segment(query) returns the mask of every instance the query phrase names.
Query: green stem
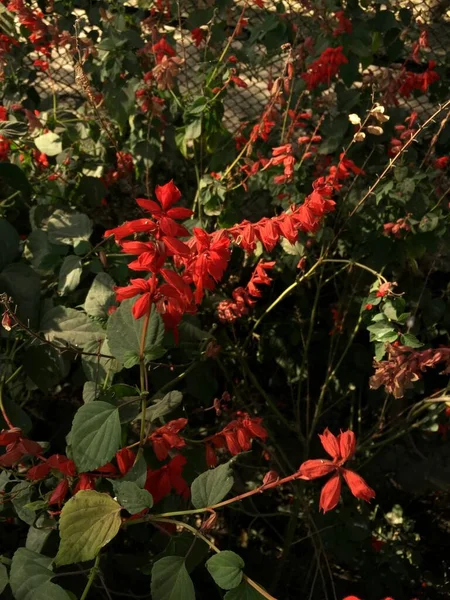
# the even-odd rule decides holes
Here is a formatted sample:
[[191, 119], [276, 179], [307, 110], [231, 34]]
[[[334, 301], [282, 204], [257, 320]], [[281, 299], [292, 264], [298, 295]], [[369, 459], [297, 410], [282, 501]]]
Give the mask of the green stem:
[[136, 457], [135, 462], [137, 462], [143, 453], [143, 448], [146, 437], [146, 433], [145, 429], [146, 425], [146, 411], [148, 395], [148, 381], [145, 363], [145, 346], [151, 313], [151, 306], [144, 318], [144, 322], [140, 342], [139, 361], [140, 359], [140, 379], [141, 401], [141, 416], [140, 427], [139, 448]]
[[96, 577], [99, 570], [100, 557], [99, 553], [95, 559], [95, 563], [91, 569], [89, 577], [86, 585], [81, 597], [80, 596], [80, 600], [86, 600], [86, 599]]
[[3, 417], [9, 429], [13, 429], [15, 427], [14, 426], [9, 419], [6, 413], [4, 405], [3, 396], [3, 391], [5, 383], [5, 379], [3, 376], [0, 382], [0, 410]]
[[21, 364], [5, 382], [5, 385], [7, 385], [16, 378], [17, 375], [22, 371], [23, 367]]
[[[220, 550], [214, 543], [201, 533], [194, 527], [187, 523], [175, 520], [176, 519], [167, 519], [152, 519], [152, 521], [163, 523], [170, 523], [185, 529], [189, 531], [197, 538], [202, 540], [212, 550], [216, 553], [220, 553]], [[277, 600], [267, 592], [258, 584], [243, 573], [243, 578], [247, 583], [261, 594], [261, 595], [269, 600]]]

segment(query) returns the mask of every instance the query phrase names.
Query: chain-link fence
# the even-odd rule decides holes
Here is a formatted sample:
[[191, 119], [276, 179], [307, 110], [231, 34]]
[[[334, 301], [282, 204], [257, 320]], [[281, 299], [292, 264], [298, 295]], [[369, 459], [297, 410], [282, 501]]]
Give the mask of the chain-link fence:
[[[225, 99], [225, 122], [230, 129], [235, 130], [242, 121], [251, 120], [261, 114], [269, 99], [269, 83], [283, 72], [283, 54], [280, 45], [270, 53], [265, 46], [256, 43], [253, 47], [252, 59], [247, 62], [239, 76], [247, 83], [247, 88], [238, 88]], [[396, 12], [404, 7], [410, 10], [415, 20], [419, 19], [427, 31], [429, 44], [427, 59], [436, 61], [437, 65], [443, 64], [450, 40], [450, 0], [413, 0], [402, 2], [385, 2], [385, 6]], [[170, 26], [165, 26], [166, 30], [174, 35], [177, 45], [177, 53], [186, 60], [178, 80], [184, 90], [195, 89], [196, 72], [202, 65], [205, 55], [204, 46], [196, 47], [187, 24], [196, 11], [213, 6], [214, 0], [181, 0], [178, 14]], [[73, 107], [85, 100], [75, 83], [73, 63], [68, 52], [60, 48], [53, 52], [51, 67], [51, 85], [47, 73], [39, 73], [36, 85], [42, 98], [55, 92], [60, 102]], [[283, 18], [295, 26], [299, 40], [309, 36], [315, 39], [320, 32], [320, 20], [307, 1], [285, 0]], [[270, 13], [279, 10], [280, 4], [277, 0], [263, 0], [262, 9], [254, 2], [246, 6], [245, 19], [249, 22], [231, 46], [232, 51], [245, 51], [245, 44], [263, 22], [267, 23]], [[362, 74], [363, 85], [370, 85], [382, 90], [402, 67], [402, 63], [390, 63], [382, 60], [365, 68]], [[427, 96], [409, 98], [403, 102], [409, 109], [428, 114], [434, 109]], [[227, 11], [227, 28], [232, 32], [241, 14], [244, 2], [237, 0]], [[78, 11], [81, 17], [84, 12]]]

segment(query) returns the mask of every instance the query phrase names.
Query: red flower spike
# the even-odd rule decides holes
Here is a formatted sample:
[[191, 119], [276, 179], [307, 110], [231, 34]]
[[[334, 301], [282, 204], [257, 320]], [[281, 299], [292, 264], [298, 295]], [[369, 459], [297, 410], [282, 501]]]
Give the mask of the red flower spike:
[[53, 492], [51, 496], [48, 504], [50, 505], [57, 504], [61, 507], [68, 492], [69, 486], [67, 479], [63, 479], [57, 486]]
[[152, 494], [155, 505], [169, 494], [173, 489], [186, 500], [189, 496], [189, 487], [182, 476], [183, 469], [187, 461], [182, 455], [177, 455], [167, 464], [157, 470], [148, 469], [146, 482], [144, 488]]
[[27, 479], [33, 481], [37, 481], [46, 477], [50, 472], [51, 468], [46, 461], [33, 467], [29, 469], [26, 475]]
[[333, 473], [331, 477], [322, 489], [319, 508], [326, 512], [336, 507], [341, 493], [341, 476], [343, 476], [353, 495], [368, 502], [375, 497], [375, 492], [367, 484], [363, 478], [353, 471], [343, 468], [343, 464], [354, 455], [356, 444], [355, 434], [350, 431], [342, 432], [336, 437], [327, 429], [319, 437], [324, 448], [333, 460], [308, 460], [299, 467], [298, 478], [308, 480], [315, 479]]
[[167, 458], [169, 451], [173, 448], [181, 448], [185, 446], [185, 440], [177, 434], [187, 425], [187, 419], [182, 418], [171, 421], [165, 425], [159, 428], [151, 434], [150, 439], [153, 445], [154, 450], [158, 460], [164, 460]]

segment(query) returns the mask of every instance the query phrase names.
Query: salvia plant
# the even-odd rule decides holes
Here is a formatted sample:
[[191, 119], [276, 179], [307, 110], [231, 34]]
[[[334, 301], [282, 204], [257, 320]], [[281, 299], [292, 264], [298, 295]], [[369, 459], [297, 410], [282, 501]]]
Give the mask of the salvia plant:
[[447, 436], [450, 424], [449, 139], [448, 59], [436, 43], [436, 11], [403, 3], [258, 0], [174, 1], [0, 0], [0, 496], [0, 595], [17, 600], [145, 598], [172, 600], [222, 598], [226, 600], [291, 599], [388, 600], [448, 598], [450, 456]]

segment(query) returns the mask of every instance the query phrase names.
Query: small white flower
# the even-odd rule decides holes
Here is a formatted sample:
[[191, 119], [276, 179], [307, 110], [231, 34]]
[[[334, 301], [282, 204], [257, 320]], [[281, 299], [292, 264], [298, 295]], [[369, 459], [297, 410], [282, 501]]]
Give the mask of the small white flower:
[[354, 125], [358, 125], [361, 123], [361, 119], [360, 118], [357, 114], [354, 113], [349, 115], [349, 121]]

